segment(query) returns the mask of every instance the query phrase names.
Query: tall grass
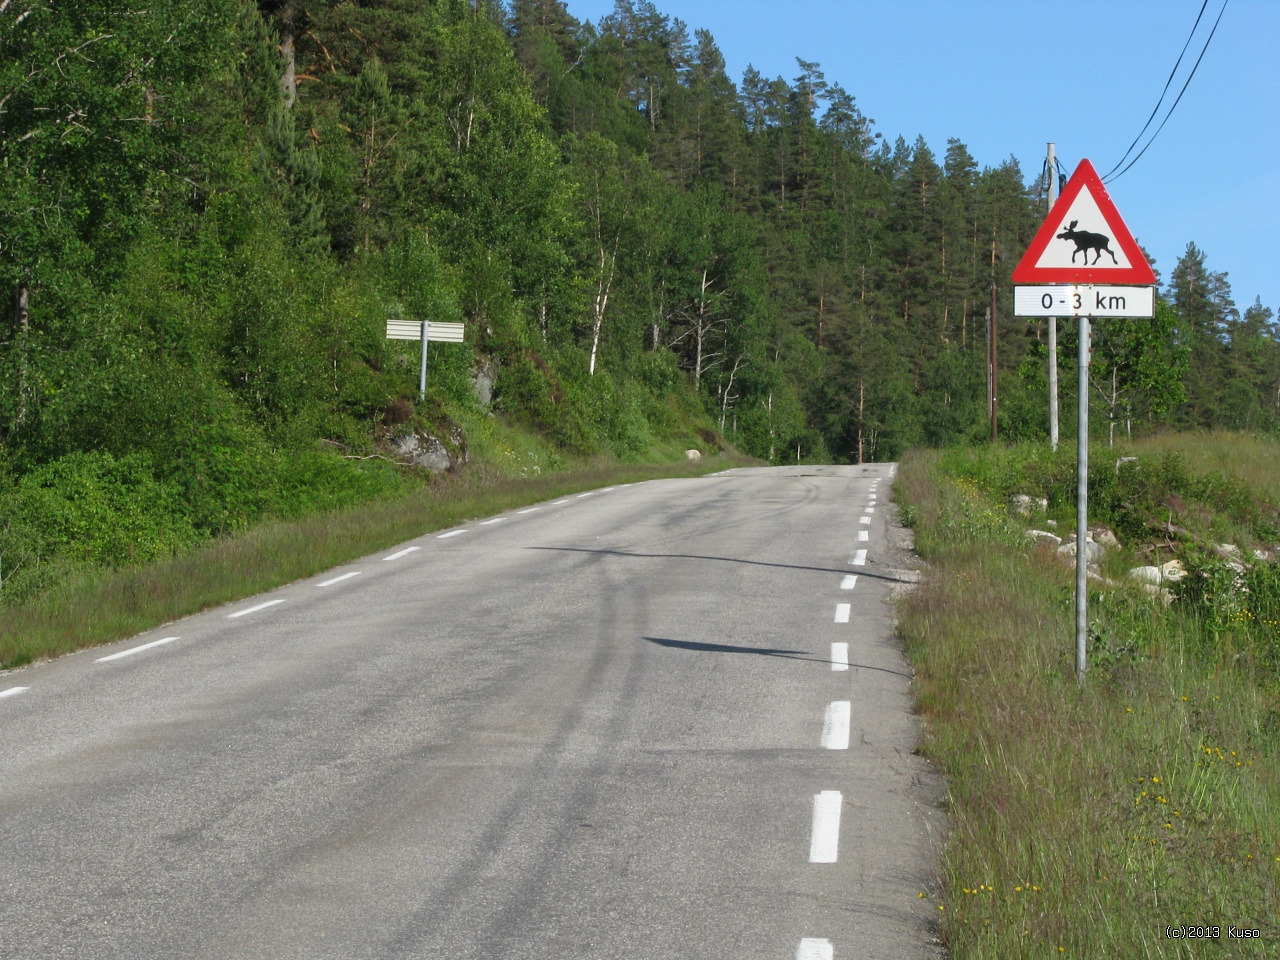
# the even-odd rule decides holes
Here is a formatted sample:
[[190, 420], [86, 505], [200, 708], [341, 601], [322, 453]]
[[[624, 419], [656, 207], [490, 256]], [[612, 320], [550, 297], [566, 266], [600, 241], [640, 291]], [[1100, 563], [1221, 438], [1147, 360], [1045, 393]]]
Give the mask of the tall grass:
[[120, 569], [92, 569], [67, 578], [52, 589], [23, 605], [0, 605], [0, 670], [137, 634], [174, 619], [303, 578], [411, 538], [469, 520], [586, 489], [662, 477], [693, 476], [754, 462], [733, 455], [642, 465], [619, 465], [606, 459], [548, 472], [529, 469], [541, 461], [537, 450], [532, 455], [450, 476], [401, 498], [368, 503], [347, 510], [317, 514], [299, 521], [262, 524], [244, 533], [144, 565]]
[[[973, 452], [961, 457], [919, 453], [905, 458], [896, 485], [930, 573], [902, 606], [900, 630], [918, 673], [917, 696], [927, 731], [922, 749], [946, 775], [952, 829], [937, 890], [941, 935], [955, 958], [1278, 957], [1280, 949], [1280, 681], [1182, 600], [1167, 609], [1136, 589], [1111, 585], [1091, 598], [1090, 674], [1083, 688], [1075, 681], [1073, 571], [1030, 546], [1002, 506], [1006, 490], [988, 485], [994, 475], [1009, 477], [1007, 451], [993, 451], [994, 463]], [[1218, 928], [1213, 941], [1170, 936], [1173, 927], [1198, 924]], [[1240, 930], [1259, 931], [1258, 939], [1230, 936]], [[1178, 451], [1168, 439], [1159, 454]]]

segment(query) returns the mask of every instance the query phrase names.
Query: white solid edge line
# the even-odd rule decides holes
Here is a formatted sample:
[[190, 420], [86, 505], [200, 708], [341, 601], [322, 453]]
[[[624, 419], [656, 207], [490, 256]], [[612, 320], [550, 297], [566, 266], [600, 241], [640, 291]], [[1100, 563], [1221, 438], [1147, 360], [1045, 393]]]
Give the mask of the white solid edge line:
[[502, 522], [508, 518], [505, 517], [497, 517], [482, 522], [478, 525], [492, 525], [497, 523]]
[[865, 530], [860, 530], [858, 533], [858, 538], [857, 538], [859, 542], [869, 542], [869, 532]]
[[459, 529], [442, 534], [437, 537], [437, 539], [444, 539], [454, 537], [469, 531], [466, 529]]
[[96, 659], [94, 662], [100, 663], [111, 661], [122, 658], [180, 639], [177, 635], [157, 640], [144, 644], [110, 655]]
[[383, 558], [384, 562], [398, 559], [421, 549], [419, 546], [411, 546]]
[[854, 558], [851, 561], [853, 565], [861, 566], [866, 564], [867, 554], [867, 549], [860, 549], [855, 552]]
[[835, 611], [835, 623], [848, 623], [850, 617], [851, 603], [837, 603]]
[[839, 829], [843, 795], [838, 791], [828, 790], [815, 794], [813, 804], [813, 814], [809, 863], [836, 863], [838, 858]]
[[288, 598], [281, 598], [264, 602], [246, 609], [227, 615], [227, 619], [241, 617], [284, 602]]
[[845, 575], [842, 580], [840, 589], [845, 590], [851, 590], [856, 587], [857, 579], [857, 575]]
[[542, 507], [533, 507], [517, 511], [517, 514], [523, 515], [539, 511]]
[[846, 642], [836, 642], [831, 644], [831, 667], [832, 671], [845, 671], [849, 670], [849, 644]]
[[834, 960], [833, 946], [830, 940], [822, 938], [802, 938], [796, 952], [796, 960]]
[[352, 571], [329, 580], [322, 582], [317, 585], [320, 587], [327, 587], [351, 578], [361, 575], [362, 571]]
[[18, 695], [29, 690], [31, 688], [24, 686], [17, 686], [1, 691], [0, 692], [0, 698], [4, 698]]
[[839, 750], [848, 749], [850, 737], [851, 707], [851, 701], [834, 701], [829, 704], [825, 711], [823, 727], [820, 744], [823, 748]]

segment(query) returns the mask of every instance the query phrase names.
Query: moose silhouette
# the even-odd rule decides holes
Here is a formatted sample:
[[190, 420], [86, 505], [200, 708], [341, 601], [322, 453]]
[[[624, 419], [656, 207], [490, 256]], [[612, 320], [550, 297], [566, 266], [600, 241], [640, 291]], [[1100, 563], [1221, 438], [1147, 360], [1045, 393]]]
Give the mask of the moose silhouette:
[[1095, 256], [1094, 265], [1098, 262], [1103, 251], [1107, 252], [1115, 264], [1119, 264], [1109, 246], [1110, 238], [1103, 234], [1075, 230], [1079, 220], [1072, 220], [1065, 231], [1056, 235], [1058, 239], [1075, 241], [1076, 247], [1072, 254], [1072, 261], [1074, 265], [1076, 254], [1083, 252], [1085, 257], [1085, 266], [1090, 265], [1088, 259], [1088, 251], [1095, 250]]

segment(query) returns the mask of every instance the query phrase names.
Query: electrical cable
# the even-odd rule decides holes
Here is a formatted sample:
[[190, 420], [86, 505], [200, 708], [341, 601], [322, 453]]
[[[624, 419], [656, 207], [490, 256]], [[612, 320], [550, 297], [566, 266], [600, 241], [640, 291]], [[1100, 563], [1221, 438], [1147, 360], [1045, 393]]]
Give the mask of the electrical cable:
[[1185, 54], [1197, 30], [1208, 4], [1209, 0], [1203, 0], [1201, 8], [1185, 43], [1172, 69], [1160, 96], [1150, 116], [1139, 133], [1116, 164], [1100, 178], [1104, 180], [1118, 169], [1123, 164], [1148, 128], [1158, 112], [1169, 89]]
[[1171, 106], [1163, 121], [1139, 153], [1125, 167], [1103, 182], [1108, 183], [1113, 182], [1133, 167], [1155, 140], [1173, 113], [1195, 74], [1206, 52], [1224, 13], [1229, 0], [1224, 0], [1222, 8], [1191, 72], [1179, 93], [1178, 97]]

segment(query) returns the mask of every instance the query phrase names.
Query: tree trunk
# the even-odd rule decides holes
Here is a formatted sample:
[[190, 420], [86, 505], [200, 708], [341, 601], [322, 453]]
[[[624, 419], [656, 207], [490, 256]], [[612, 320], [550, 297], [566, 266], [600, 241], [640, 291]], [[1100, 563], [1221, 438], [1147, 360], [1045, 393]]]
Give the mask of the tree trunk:
[[296, 31], [294, 15], [294, 5], [292, 0], [287, 0], [281, 6], [278, 17], [280, 40], [280, 52], [284, 62], [284, 71], [280, 81], [282, 97], [286, 109], [291, 109], [296, 101], [297, 82], [296, 77], [296, 56], [295, 51]]
[[860, 377], [859, 384], [859, 396], [857, 437], [858, 463], [861, 465], [864, 461], [864, 443], [863, 422], [865, 399], [864, 382]]
[[818, 329], [817, 345], [820, 350], [824, 347], [824, 324], [825, 302], [825, 290], [821, 290], [819, 298], [818, 323]]
[[29, 293], [26, 281], [20, 281], [15, 291], [14, 305], [18, 363], [17, 401], [15, 413], [15, 427], [21, 426], [26, 419], [27, 373], [27, 350], [29, 327]]
[[735, 362], [731, 371], [728, 383], [722, 395], [721, 414], [719, 425], [720, 433], [724, 432], [727, 414], [727, 410], [731, 397], [732, 384], [738, 370], [742, 363], [742, 357], [738, 357]]
[[597, 288], [594, 304], [593, 333], [589, 364], [589, 376], [594, 375], [604, 316], [609, 298], [617, 254], [617, 246], [620, 239], [620, 233], [615, 239], [614, 251], [611, 258], [603, 243], [600, 248], [600, 263]]
[[703, 368], [704, 357], [705, 335], [709, 325], [706, 318], [707, 310], [707, 291], [711, 283], [708, 279], [708, 272], [704, 267], [700, 287], [697, 319], [695, 325], [695, 389], [699, 386]]

